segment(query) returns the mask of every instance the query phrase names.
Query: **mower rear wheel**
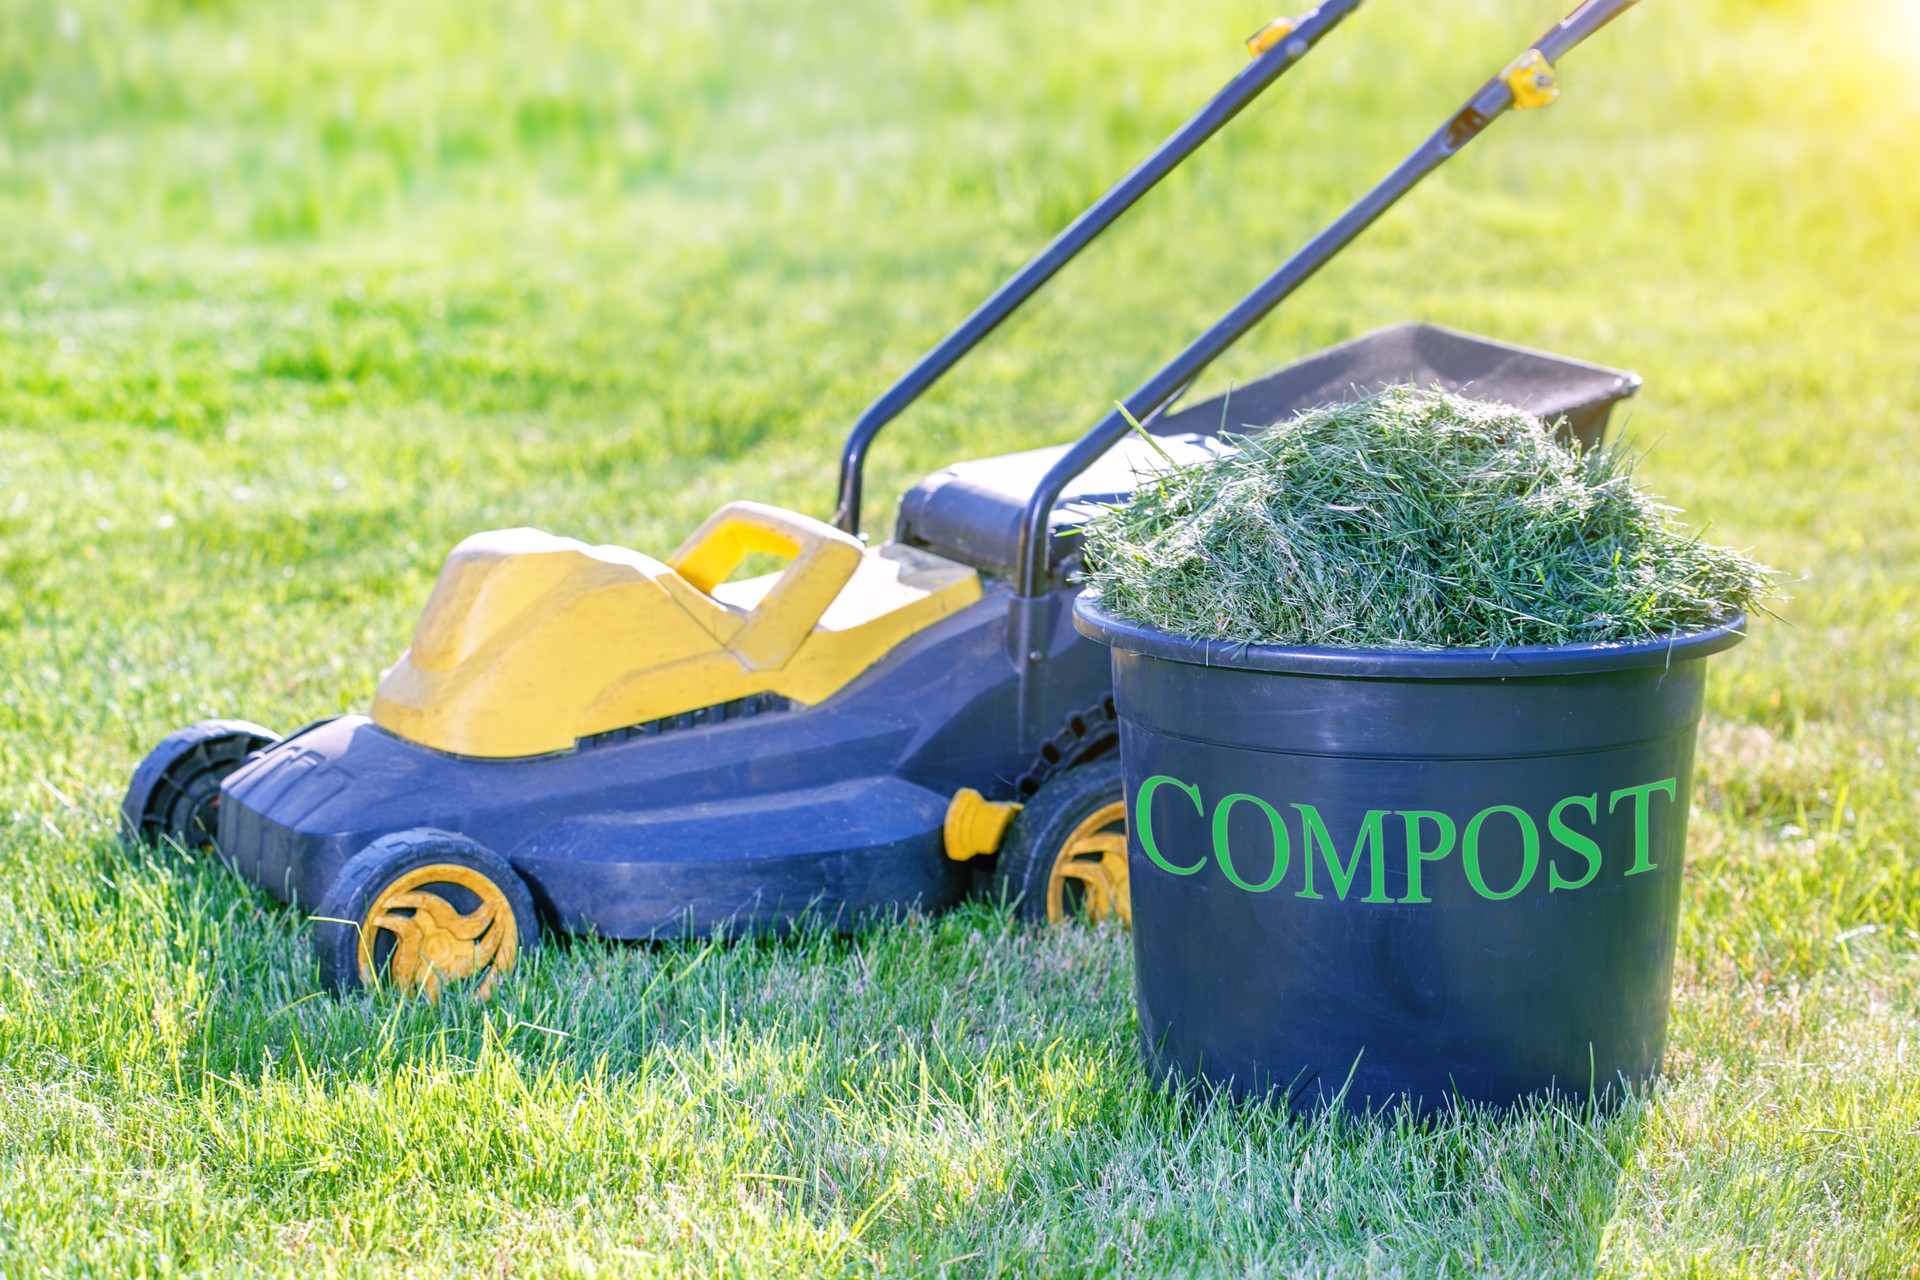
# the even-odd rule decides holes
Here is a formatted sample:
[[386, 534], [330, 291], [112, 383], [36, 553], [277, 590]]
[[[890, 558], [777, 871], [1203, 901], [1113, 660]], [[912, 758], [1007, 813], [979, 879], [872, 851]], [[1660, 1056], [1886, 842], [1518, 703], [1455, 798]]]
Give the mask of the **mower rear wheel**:
[[384, 836], [346, 861], [315, 915], [314, 945], [324, 987], [338, 995], [363, 987], [387, 986], [437, 1002], [444, 985], [477, 978], [476, 997], [487, 998], [500, 974], [511, 971], [520, 958], [539, 944], [538, 922], [529, 887], [504, 859], [470, 839], [443, 831], [417, 829]]
[[166, 736], [137, 766], [122, 804], [122, 829], [132, 841], [151, 844], [167, 838], [185, 848], [212, 848], [217, 840], [221, 782], [256, 752], [279, 740], [274, 731], [248, 721], [221, 719], [201, 721]]
[[1070, 918], [1116, 918], [1130, 924], [1126, 813], [1119, 760], [1103, 759], [1071, 769], [1040, 786], [1014, 820], [1000, 848], [995, 873], [996, 889], [1014, 904], [1015, 915], [1025, 920], [1061, 923]]

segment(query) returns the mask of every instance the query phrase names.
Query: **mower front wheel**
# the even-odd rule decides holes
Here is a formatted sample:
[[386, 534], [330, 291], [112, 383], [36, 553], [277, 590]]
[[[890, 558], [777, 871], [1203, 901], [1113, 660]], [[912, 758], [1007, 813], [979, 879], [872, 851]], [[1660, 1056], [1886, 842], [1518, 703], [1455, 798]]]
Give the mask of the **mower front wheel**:
[[504, 859], [470, 839], [440, 830], [418, 829], [391, 834], [376, 841], [346, 861], [316, 913], [314, 941], [323, 987], [338, 995], [364, 987], [390, 986], [408, 995], [421, 995], [436, 1003], [445, 984], [478, 978], [475, 995], [486, 999], [499, 975], [511, 971], [520, 958], [539, 944], [538, 920], [529, 887]]
[[151, 844], [167, 838], [185, 848], [210, 848], [217, 840], [221, 782], [256, 752], [279, 740], [271, 729], [244, 720], [220, 719], [201, 721], [167, 735], [137, 766], [122, 804], [122, 829], [131, 841]]
[[1116, 918], [1131, 924], [1126, 815], [1119, 760], [1109, 758], [1075, 767], [1045, 783], [1032, 795], [1013, 822], [999, 850], [995, 876], [996, 889], [1014, 904], [1015, 915], [1028, 921], [1060, 923], [1071, 918]]

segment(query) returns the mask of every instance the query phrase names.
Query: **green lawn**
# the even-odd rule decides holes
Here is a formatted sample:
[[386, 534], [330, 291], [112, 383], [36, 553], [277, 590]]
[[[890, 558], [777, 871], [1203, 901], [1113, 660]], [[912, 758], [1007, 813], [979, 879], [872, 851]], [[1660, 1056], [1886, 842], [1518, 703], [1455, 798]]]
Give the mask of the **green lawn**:
[[[1920, 13], [1909, 0], [1649, 0], [1568, 60], [1560, 104], [1503, 121], [1214, 370], [1210, 388], [1383, 323], [1420, 317], [1643, 372], [1626, 430], [1651, 451], [1641, 474], [1695, 519], [1789, 573], [1792, 602], [1715, 668], [1704, 732], [1667, 1082], [1624, 1112], [1350, 1126], [1156, 1098], [1137, 1069], [1128, 939], [1113, 929], [1028, 930], [985, 905], [843, 937], [723, 946], [552, 945], [488, 1005], [316, 997], [305, 922], [207, 863], [122, 852], [113, 814], [132, 763], [173, 725], [237, 713], [283, 728], [367, 702], [454, 540], [514, 523], [660, 550], [734, 496], [828, 512], [839, 437], [870, 395], [1241, 63], [1238, 39], [1272, 14], [1248, 1], [845, 0], [799, 6], [737, 0], [338, 0], [9, 0], [0, 25], [0, 1273], [1100, 1273], [1920, 1275], [1920, 255]], [[880, 505], [943, 460], [1069, 437], [1210, 319], [1559, 15], [1568, 0], [1376, 0], [881, 443], [870, 487]]]

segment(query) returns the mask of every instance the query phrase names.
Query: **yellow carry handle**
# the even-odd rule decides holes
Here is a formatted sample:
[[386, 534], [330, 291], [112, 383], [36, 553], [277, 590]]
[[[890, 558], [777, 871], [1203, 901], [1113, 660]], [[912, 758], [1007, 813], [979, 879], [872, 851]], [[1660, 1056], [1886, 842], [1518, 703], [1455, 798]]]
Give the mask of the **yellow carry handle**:
[[751, 552], [769, 553], [792, 561], [726, 646], [750, 670], [778, 669], [792, 657], [857, 569], [865, 549], [857, 539], [823, 522], [765, 504], [741, 501], [727, 504], [706, 520], [670, 557], [667, 565], [696, 589], [711, 596]]

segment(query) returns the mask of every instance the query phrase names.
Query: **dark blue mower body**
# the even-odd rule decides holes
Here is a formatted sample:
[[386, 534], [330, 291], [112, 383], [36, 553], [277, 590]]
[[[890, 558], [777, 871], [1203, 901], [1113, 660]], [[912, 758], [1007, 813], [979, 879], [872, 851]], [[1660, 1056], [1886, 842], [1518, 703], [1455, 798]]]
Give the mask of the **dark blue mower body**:
[[[229, 864], [283, 900], [313, 908], [352, 854], [389, 832], [424, 827], [460, 833], [505, 857], [530, 886], [543, 914], [558, 928], [631, 939], [713, 930], [782, 931], [806, 910], [843, 925], [882, 908], [949, 906], [971, 887], [972, 868], [945, 855], [941, 831], [953, 794], [964, 786], [1004, 799], [1018, 795], [1037, 754], [1021, 744], [1018, 674], [1005, 655], [1006, 591], [995, 587], [978, 603], [911, 640], [826, 703], [584, 741], [572, 752], [514, 760], [456, 757], [404, 740], [358, 715], [331, 720], [257, 754], [226, 780], [219, 817], [219, 847]], [[1098, 720], [1109, 683], [1104, 652], [1075, 634], [1062, 608], [1030, 715], [1050, 726], [1064, 725], [1085, 708]]]

